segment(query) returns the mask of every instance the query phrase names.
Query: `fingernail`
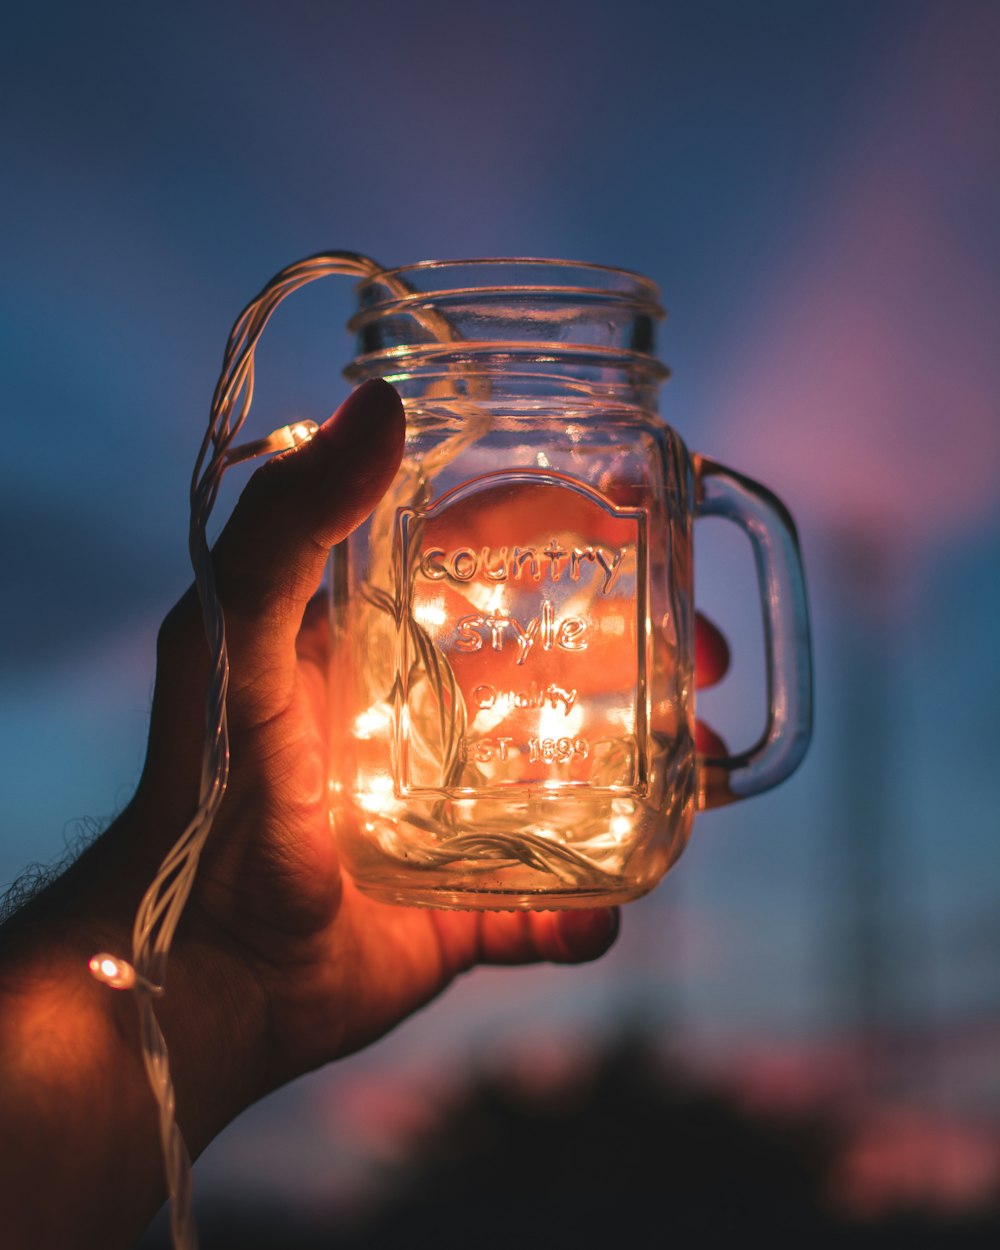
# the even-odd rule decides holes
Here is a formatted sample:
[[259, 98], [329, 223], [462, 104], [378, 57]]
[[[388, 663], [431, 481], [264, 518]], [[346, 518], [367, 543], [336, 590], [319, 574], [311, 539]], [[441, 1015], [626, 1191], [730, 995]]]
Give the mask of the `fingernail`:
[[617, 907], [571, 910], [561, 913], [559, 919], [560, 936], [569, 955], [580, 961], [595, 959], [607, 951], [617, 938], [620, 927], [620, 911]]
[[378, 378], [368, 380], [355, 389], [325, 423], [320, 427], [317, 436], [325, 441], [346, 442], [360, 436], [371, 436], [373, 429], [389, 418], [402, 416], [402, 405], [398, 394], [388, 382]]

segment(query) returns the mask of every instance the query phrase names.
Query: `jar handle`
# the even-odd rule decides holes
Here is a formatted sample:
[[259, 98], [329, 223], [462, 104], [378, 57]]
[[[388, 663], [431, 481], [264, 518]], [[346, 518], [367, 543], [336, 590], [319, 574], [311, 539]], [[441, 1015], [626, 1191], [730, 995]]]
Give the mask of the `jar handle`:
[[812, 673], [810, 635], [804, 575], [796, 527], [786, 507], [773, 493], [758, 483], [705, 457], [693, 456], [696, 491], [696, 517], [717, 516], [731, 520], [747, 533], [753, 550], [762, 604], [767, 681], [768, 714], [765, 729], [759, 741], [746, 752], [722, 757], [699, 756], [699, 807], [714, 807], [759, 793], [780, 783], [799, 766], [810, 741], [812, 726]]

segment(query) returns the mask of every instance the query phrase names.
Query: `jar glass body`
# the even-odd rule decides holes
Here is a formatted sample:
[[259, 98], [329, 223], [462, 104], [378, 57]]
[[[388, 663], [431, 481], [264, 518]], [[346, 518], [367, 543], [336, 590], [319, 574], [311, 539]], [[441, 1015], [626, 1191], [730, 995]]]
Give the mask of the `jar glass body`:
[[361, 311], [355, 320], [361, 351], [348, 376], [388, 378], [405, 399], [407, 434], [402, 469], [372, 517], [333, 552], [330, 581], [334, 639], [331, 696], [333, 806], [344, 863], [362, 889], [388, 901], [458, 907], [589, 906], [637, 898], [655, 884], [686, 845], [696, 804], [693, 688], [692, 463], [682, 441], [655, 413], [656, 391], [666, 372], [651, 355], [653, 325], [660, 314], [652, 285], [635, 275], [593, 267], [493, 261], [490, 266], [417, 266], [361, 288]]

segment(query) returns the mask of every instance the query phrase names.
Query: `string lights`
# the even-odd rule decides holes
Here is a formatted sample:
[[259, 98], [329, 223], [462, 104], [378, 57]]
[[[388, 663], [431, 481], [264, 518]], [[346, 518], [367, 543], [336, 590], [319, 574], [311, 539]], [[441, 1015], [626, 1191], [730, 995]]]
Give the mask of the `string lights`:
[[195, 1250], [198, 1244], [191, 1203], [190, 1156], [175, 1118], [175, 1099], [166, 1042], [155, 1013], [153, 1002], [164, 994], [168, 954], [196, 875], [199, 859], [228, 786], [230, 757], [226, 701], [229, 667], [224, 614], [217, 593], [206, 529], [224, 473], [234, 464], [298, 447], [309, 440], [319, 427], [310, 420], [280, 427], [265, 438], [239, 444], [235, 442], [248, 416], [254, 391], [254, 354], [263, 331], [280, 302], [302, 287], [325, 276], [369, 277], [383, 271], [374, 261], [351, 252], [322, 253], [291, 265], [275, 276], [239, 315], [231, 331], [211, 406], [209, 423], [196, 460], [190, 488], [189, 552], [211, 656], [211, 674], [206, 698], [204, 746], [197, 808], [190, 822], [162, 862], [137, 911], [133, 927], [131, 961], [104, 952], [89, 961], [90, 974], [109, 987], [133, 992], [139, 1015], [142, 1052], [148, 1079], [159, 1109], [159, 1127], [171, 1213], [171, 1235], [175, 1250]]

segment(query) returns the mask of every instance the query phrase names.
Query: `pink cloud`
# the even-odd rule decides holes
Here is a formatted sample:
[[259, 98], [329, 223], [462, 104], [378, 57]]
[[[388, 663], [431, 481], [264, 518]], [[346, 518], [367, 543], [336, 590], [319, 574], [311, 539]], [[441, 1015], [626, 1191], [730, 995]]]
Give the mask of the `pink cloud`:
[[988, 235], [981, 223], [1000, 210], [1000, 185], [995, 158], [1000, 135], [987, 55], [1000, 37], [1000, 11], [980, 8], [960, 22], [938, 22], [911, 43], [878, 90], [870, 90], [846, 151], [836, 157], [810, 227], [789, 250], [740, 353], [744, 363], [723, 400], [727, 452], [786, 494], [803, 517], [836, 532], [863, 532], [892, 549], [915, 550], [996, 518], [1000, 499], [1000, 292], [990, 274], [995, 261], [969, 244]]

